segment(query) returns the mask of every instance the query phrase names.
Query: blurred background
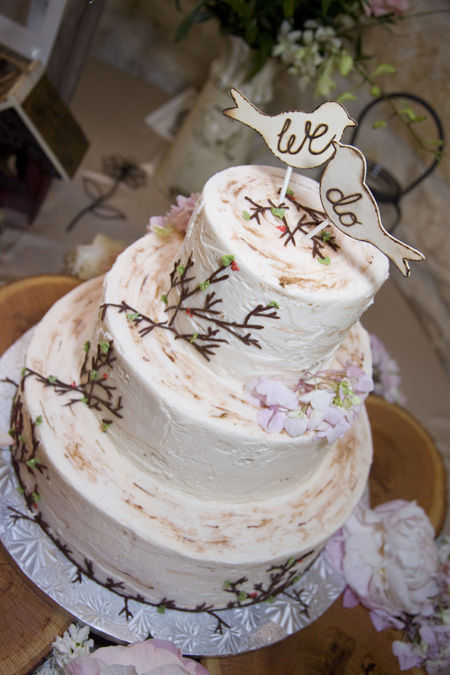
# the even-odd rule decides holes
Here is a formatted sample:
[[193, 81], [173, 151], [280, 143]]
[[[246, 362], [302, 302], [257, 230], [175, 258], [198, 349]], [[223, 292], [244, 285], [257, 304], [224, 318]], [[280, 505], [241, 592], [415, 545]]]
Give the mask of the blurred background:
[[[228, 93], [229, 83], [240, 79], [239, 64], [230, 66], [230, 44], [218, 19], [195, 23], [181, 40], [174, 39], [180, 23], [197, 5], [196, 0], [97, 0], [70, 0], [0, 0], [0, 12], [18, 25], [40, 33], [43, 44], [27, 46], [27, 37], [11, 36], [10, 26], [0, 25], [0, 41], [6, 53], [20, 43], [22, 57], [42, 59], [48, 76], [89, 142], [89, 149], [74, 159], [71, 194], [55, 195], [53, 184], [31, 222], [11, 225], [10, 211], [4, 219], [0, 245], [3, 281], [42, 270], [63, 271], [67, 256], [76, 245], [90, 243], [97, 232], [126, 242], [144, 233], [148, 217], [164, 212], [177, 191], [190, 192], [190, 185], [169, 185], [167, 175], [157, 178], [161, 163], [168, 152], [177, 126], [208, 81], [222, 77], [222, 99], [232, 104]], [[381, 103], [363, 115], [355, 142], [374, 166], [373, 189], [378, 189], [391, 200], [380, 205], [383, 221], [395, 236], [426, 254], [425, 262], [413, 265], [412, 275], [406, 280], [393, 268], [390, 276], [415, 310], [449, 376], [450, 372], [450, 249], [449, 224], [450, 202], [450, 165], [446, 154], [427, 177], [419, 180], [433, 162], [433, 154], [419, 152], [406, 125], [395, 119], [386, 126], [374, 130], [372, 126], [389, 115]], [[415, 115], [428, 118], [415, 128], [425, 138], [434, 140], [449, 136], [450, 96], [449, 62], [450, 3], [446, 0], [374, 0], [373, 15], [386, 12], [393, 22], [377, 22], [364, 32], [364, 54], [373, 57], [373, 63], [393, 65], [395, 72], [381, 72], [376, 78], [376, 86], [385, 93], [401, 92], [413, 98], [400, 100], [400, 107], [412, 107]], [[95, 199], [110, 188], [99, 163], [105, 154], [133, 154], [151, 178], [143, 200], [141, 190], [127, 191], [137, 211], [127, 215], [126, 224], [105, 213], [102, 221], [91, 211], [86, 212], [71, 235], [57, 234], [55, 214], [51, 226], [42, 223], [52, 212], [52, 199], [66, 207], [75, 193], [80, 209], [72, 208], [72, 217], [91, 199]], [[312, 110], [327, 98], [335, 98], [351, 89], [357, 100], [345, 100], [346, 107], [356, 120], [376, 97], [377, 89], [361, 85], [361, 77], [354, 69], [343, 77], [338, 71], [332, 78], [335, 88], [317, 94], [317, 80], [299, 86], [300, 77], [278, 64], [249, 96], [267, 112], [295, 109]], [[277, 163], [254, 133], [245, 162]], [[39, 232], [45, 237], [44, 250], [51, 251], [51, 238], [59, 239], [58, 256], [47, 255], [46, 261], [38, 264], [36, 241], [25, 241]], [[225, 140], [215, 154], [229, 155], [227, 161], [237, 163]], [[43, 16], [53, 16], [54, 35], [43, 30]], [[216, 119], [208, 133], [218, 138], [223, 130]], [[215, 167], [202, 158], [197, 163], [213, 174]], [[62, 149], [53, 163], [60, 178]], [[184, 148], [177, 148], [178, 165], [182, 165]], [[296, 3], [311, 8], [319, 3]], [[173, 156], [168, 171], [175, 171]], [[80, 138], [75, 136], [74, 145], [80, 147]], [[237, 149], [241, 140], [229, 142]], [[347, 131], [344, 142], [352, 141]], [[249, 53], [240, 59], [249, 62]], [[436, 126], [435, 116], [443, 129]]]

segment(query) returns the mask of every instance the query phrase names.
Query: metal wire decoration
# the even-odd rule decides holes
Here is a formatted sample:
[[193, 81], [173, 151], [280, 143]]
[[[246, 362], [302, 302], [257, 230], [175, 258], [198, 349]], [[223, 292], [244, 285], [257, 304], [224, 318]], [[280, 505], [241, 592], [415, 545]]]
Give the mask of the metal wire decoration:
[[367, 183], [380, 208], [389, 206], [391, 211], [390, 223], [383, 220], [385, 228], [392, 232], [401, 220], [400, 200], [415, 188], [434, 171], [439, 162], [444, 149], [444, 131], [440, 120], [436, 112], [426, 101], [412, 94], [399, 92], [390, 94], [376, 99], [364, 107], [357, 120], [358, 126], [354, 128], [349, 144], [359, 147], [357, 141], [358, 135], [364, 131], [364, 124], [369, 113], [380, 107], [387, 99], [409, 101], [420, 107], [430, 121], [434, 124], [435, 138], [428, 142], [434, 144], [435, 150], [428, 153], [432, 160], [429, 165], [404, 187], [390, 171], [380, 164], [367, 158]]
[[103, 157], [102, 161], [102, 171], [114, 181], [110, 188], [104, 191], [102, 187], [94, 179], [83, 176], [82, 180], [83, 186], [86, 193], [92, 200], [90, 204], [82, 209], [70, 222], [66, 228], [66, 232], [72, 231], [76, 224], [89, 212], [104, 220], [125, 219], [126, 215], [121, 210], [114, 206], [104, 203], [114, 195], [120, 185], [123, 183], [132, 189], [136, 189], [145, 185], [146, 181], [146, 173], [134, 159], [124, 157], [118, 154], [114, 154]]

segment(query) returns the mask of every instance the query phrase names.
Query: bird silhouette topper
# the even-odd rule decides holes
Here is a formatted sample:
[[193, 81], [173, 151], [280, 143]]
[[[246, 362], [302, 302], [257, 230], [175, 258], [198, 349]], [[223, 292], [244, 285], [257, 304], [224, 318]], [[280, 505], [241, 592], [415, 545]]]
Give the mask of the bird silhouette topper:
[[[404, 275], [408, 277], [410, 270], [408, 260], [424, 260], [424, 255], [394, 238], [383, 228], [376, 202], [366, 183], [366, 162], [362, 153], [353, 146], [340, 144], [345, 128], [357, 125], [342, 105], [334, 101], [325, 102], [312, 112], [292, 111], [269, 115], [259, 111], [238, 89], [232, 88], [230, 92], [236, 106], [224, 110], [223, 114], [252, 128], [260, 134], [273, 154], [288, 166], [281, 196], [284, 196], [292, 168], [312, 169], [328, 162], [321, 179], [320, 196], [328, 221], [345, 234], [351, 237], [374, 245], [391, 260]], [[318, 229], [326, 225], [326, 221], [318, 225]], [[305, 236], [310, 236], [314, 231]]]
[[372, 194], [366, 184], [366, 162], [364, 156], [359, 150], [352, 146], [333, 141], [334, 154], [323, 173], [320, 185], [320, 194], [323, 207], [329, 221], [342, 232], [356, 239], [373, 244], [391, 260], [405, 276], [409, 276], [410, 268], [407, 260], [421, 260], [425, 257], [419, 252], [396, 239], [387, 232], [382, 225], [377, 204]]
[[311, 113], [297, 111], [285, 112], [273, 115], [267, 115], [254, 106], [245, 96], [233, 87], [230, 92], [237, 107], [225, 109], [222, 114], [239, 121], [254, 129], [261, 134], [272, 153], [287, 165], [296, 168], [310, 169], [319, 166], [328, 160], [334, 153], [333, 141], [340, 141], [347, 126], [356, 126], [356, 122], [349, 116], [344, 106], [334, 101], [330, 101], [322, 104]]

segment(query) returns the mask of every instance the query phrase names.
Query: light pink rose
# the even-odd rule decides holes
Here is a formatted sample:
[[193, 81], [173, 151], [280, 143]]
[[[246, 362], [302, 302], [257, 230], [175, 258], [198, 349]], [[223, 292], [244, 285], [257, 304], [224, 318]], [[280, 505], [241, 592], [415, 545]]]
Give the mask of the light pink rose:
[[65, 675], [210, 675], [208, 671], [200, 664], [193, 660], [183, 657], [181, 650], [171, 642], [163, 640], [152, 639], [139, 643], [134, 643], [127, 646], [119, 646], [100, 648], [88, 656], [79, 656], [66, 666]]
[[391, 13], [395, 13], [397, 15], [402, 14], [410, 10], [411, 6], [409, 0], [369, 0], [363, 3], [364, 9], [367, 16], [372, 16], [376, 17]]
[[354, 596], [373, 613], [374, 623], [381, 627], [386, 613], [392, 617], [419, 613], [427, 607], [429, 600], [437, 594], [438, 551], [434, 541], [434, 530], [424, 511], [414, 502], [395, 500], [378, 506], [372, 510], [360, 504], [346, 523], [335, 545], [331, 543], [326, 548], [335, 568], [342, 571], [350, 590], [345, 600], [348, 606], [354, 605]]

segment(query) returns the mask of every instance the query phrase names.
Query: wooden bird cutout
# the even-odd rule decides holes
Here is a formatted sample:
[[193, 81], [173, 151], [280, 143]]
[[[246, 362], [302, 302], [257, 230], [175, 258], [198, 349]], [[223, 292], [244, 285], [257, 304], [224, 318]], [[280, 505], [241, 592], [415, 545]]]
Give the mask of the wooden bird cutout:
[[335, 153], [325, 169], [321, 179], [320, 190], [321, 200], [329, 221], [345, 234], [359, 240], [373, 244], [392, 261], [405, 276], [409, 276], [410, 270], [408, 260], [424, 260], [423, 254], [394, 238], [382, 226], [378, 207], [373, 196], [365, 182], [366, 176], [366, 161], [361, 152], [354, 147], [333, 141]]
[[260, 111], [240, 92], [236, 88], [231, 88], [230, 93], [237, 106], [223, 111], [224, 115], [237, 120], [256, 130], [264, 139], [269, 148], [275, 156], [291, 167], [309, 169], [319, 166], [328, 160], [334, 153], [333, 141], [340, 140], [347, 126], [356, 126], [356, 122], [349, 116], [345, 108], [340, 104], [334, 101], [325, 102], [312, 112], [308, 113], [300, 111], [285, 112], [273, 115], [268, 115]]

